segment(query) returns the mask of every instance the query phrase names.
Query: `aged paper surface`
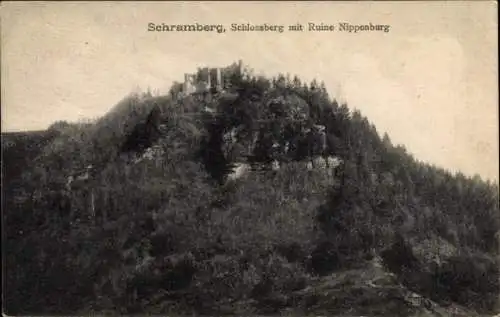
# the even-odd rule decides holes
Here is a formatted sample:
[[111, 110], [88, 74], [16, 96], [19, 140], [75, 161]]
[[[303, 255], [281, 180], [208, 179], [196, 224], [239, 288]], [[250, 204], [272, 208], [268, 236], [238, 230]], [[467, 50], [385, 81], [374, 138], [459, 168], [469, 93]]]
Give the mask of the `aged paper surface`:
[[[365, 116], [381, 136], [386, 132], [394, 145], [401, 144], [417, 160], [472, 179], [476, 174], [484, 181], [498, 182], [499, 166], [498, 109], [498, 30], [497, 3], [492, 1], [436, 2], [269, 2], [61, 2], [1, 2], [1, 114], [2, 134], [45, 130], [58, 120], [71, 123], [94, 121], [104, 116], [130, 93], [150, 91], [155, 96], [169, 96], [173, 82], [183, 83], [186, 75], [204, 67], [225, 67], [240, 60], [256, 74], [271, 78], [279, 75], [298, 76], [303, 83], [322, 82], [330, 97]], [[90, 197], [92, 213], [108, 198], [92, 192]], [[497, 231], [496, 223], [492, 221], [493, 229], [469, 239], [492, 238]], [[75, 173], [61, 176], [65, 183], [92, 175]], [[75, 145], [71, 157], [85, 156], [87, 152]], [[85, 165], [100, 169], [103, 163], [85, 161]], [[61, 166], [70, 170], [69, 163], [72, 159], [67, 156]], [[66, 140], [50, 146], [64, 148]], [[92, 151], [107, 152], [96, 146]], [[475, 249], [472, 242], [466, 250]], [[72, 212], [78, 209], [73, 201]], [[106, 205], [107, 212], [114, 208]]]

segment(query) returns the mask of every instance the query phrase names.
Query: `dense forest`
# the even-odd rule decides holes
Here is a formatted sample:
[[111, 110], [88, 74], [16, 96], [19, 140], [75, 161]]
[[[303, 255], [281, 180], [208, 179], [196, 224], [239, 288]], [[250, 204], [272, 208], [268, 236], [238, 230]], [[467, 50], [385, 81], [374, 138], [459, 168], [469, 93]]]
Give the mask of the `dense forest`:
[[[228, 91], [198, 95], [183, 95], [179, 84], [173, 85], [169, 95], [135, 94], [126, 97], [102, 118], [86, 123], [57, 122], [38, 136], [2, 134], [2, 190], [4, 270], [4, 312], [9, 315], [30, 314], [247, 314], [308, 314], [390, 316], [460, 316], [491, 315], [499, 310], [499, 259], [500, 221], [498, 184], [471, 177], [419, 161], [400, 145], [393, 144], [387, 134], [380, 135], [366, 117], [331, 98], [321, 82], [304, 83], [296, 76], [281, 74], [271, 79], [238, 70], [234, 63], [225, 70], [231, 87]], [[317, 125], [326, 127], [327, 154], [343, 160], [333, 175], [304, 167], [303, 160], [316, 151], [315, 141], [301, 136], [305, 128]], [[246, 156], [264, 167], [277, 157], [283, 163], [278, 171], [266, 168], [230, 182], [226, 179], [233, 163]], [[294, 151], [282, 152], [272, 145], [295, 144]], [[237, 133], [229, 151], [225, 136], [233, 131]]]

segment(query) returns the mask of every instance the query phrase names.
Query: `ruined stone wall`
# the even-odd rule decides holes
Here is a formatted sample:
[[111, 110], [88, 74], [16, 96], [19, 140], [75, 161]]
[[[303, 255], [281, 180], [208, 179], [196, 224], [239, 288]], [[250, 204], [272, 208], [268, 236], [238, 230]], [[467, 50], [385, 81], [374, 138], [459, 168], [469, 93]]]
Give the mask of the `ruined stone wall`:
[[198, 70], [197, 74], [185, 74], [183, 89], [184, 94], [200, 93], [207, 92], [216, 92], [225, 89], [223, 72], [221, 68], [204, 68]]

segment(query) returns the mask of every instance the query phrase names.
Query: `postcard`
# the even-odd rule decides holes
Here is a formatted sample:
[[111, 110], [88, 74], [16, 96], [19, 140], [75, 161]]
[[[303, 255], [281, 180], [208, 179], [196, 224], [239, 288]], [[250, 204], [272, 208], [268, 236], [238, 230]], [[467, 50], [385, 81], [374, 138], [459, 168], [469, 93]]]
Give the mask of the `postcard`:
[[7, 315], [191, 315], [444, 316], [492, 316], [500, 313], [500, 241], [498, 107], [498, 8], [494, 1], [336, 2], [213, 2], [209, 1], [121, 2], [4, 1], [1, 5], [1, 121], [2, 131], [3, 313]]

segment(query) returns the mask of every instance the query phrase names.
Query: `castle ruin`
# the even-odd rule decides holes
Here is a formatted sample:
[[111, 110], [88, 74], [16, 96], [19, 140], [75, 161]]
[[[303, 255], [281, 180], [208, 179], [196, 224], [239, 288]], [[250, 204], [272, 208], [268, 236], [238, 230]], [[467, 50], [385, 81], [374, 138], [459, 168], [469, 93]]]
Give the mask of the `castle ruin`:
[[[221, 92], [229, 88], [228, 78], [228, 69], [219, 67], [215, 68], [204, 67], [206, 68], [198, 69], [198, 73], [185, 73], [184, 78], [184, 82], [182, 88], [183, 94], [186, 95], [203, 93], [207, 93], [209, 92], [214, 93]], [[242, 62], [240, 60], [237, 65], [239, 73], [242, 74], [243, 70]]]

